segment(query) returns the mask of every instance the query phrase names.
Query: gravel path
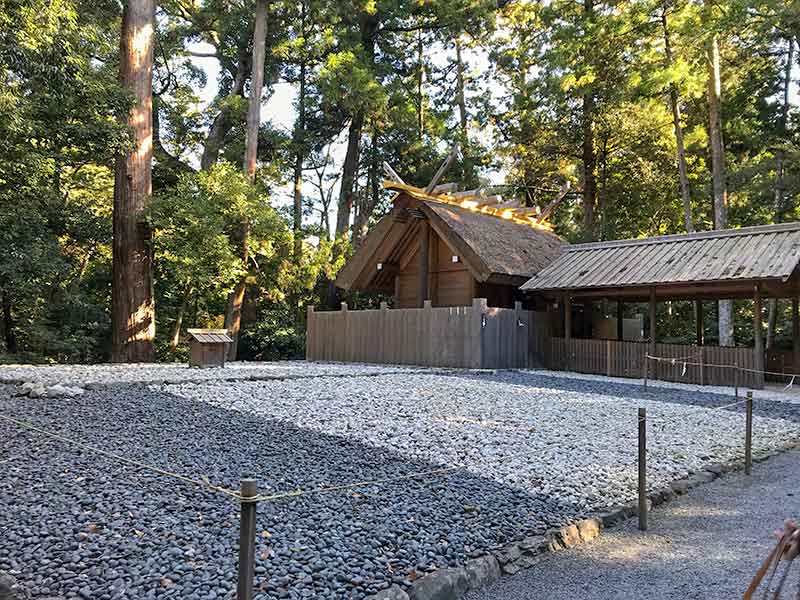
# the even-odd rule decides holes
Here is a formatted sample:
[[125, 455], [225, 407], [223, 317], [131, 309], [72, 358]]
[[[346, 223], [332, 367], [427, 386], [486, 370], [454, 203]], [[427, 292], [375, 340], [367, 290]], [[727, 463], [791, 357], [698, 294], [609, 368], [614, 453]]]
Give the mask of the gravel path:
[[[415, 370], [361, 377], [348, 369], [340, 376], [317, 376], [268, 381], [237, 381], [123, 387], [89, 391], [76, 398], [13, 398], [14, 387], [0, 385], [0, 412], [118, 454], [234, 489], [244, 475], [255, 475], [263, 493], [387, 478], [443, 466], [466, 465], [455, 474], [360, 488], [347, 493], [321, 494], [258, 505], [257, 598], [361, 598], [394, 582], [404, 587], [413, 577], [438, 567], [462, 564], [466, 559], [634, 497], [636, 408], [643, 404], [660, 426], [651, 433], [650, 482], [654, 488], [707, 464], [741, 456], [743, 419], [735, 410], [710, 410], [731, 401], [730, 397], [664, 389], [643, 393], [639, 385], [564, 379], [533, 373], [433, 373]], [[230, 498], [125, 465], [0, 421], [0, 570], [12, 571], [39, 599], [52, 595], [100, 600], [128, 597], [230, 599], [236, 566], [237, 504]], [[755, 426], [755, 452], [798, 438], [798, 407], [784, 403], [758, 402]]]
[[390, 373], [409, 373], [432, 370], [424, 368], [405, 366], [309, 362], [301, 361], [278, 361], [274, 362], [230, 362], [223, 368], [191, 368], [186, 364], [168, 363], [72, 365], [0, 365], [0, 383], [15, 384], [25, 382], [42, 383], [46, 385], [59, 384], [78, 387], [138, 383], [160, 384], [187, 381], [214, 381], [261, 380], [329, 376], [360, 376]]
[[[640, 600], [666, 600], [679, 599], [728, 600], [741, 597], [758, 567], [776, 542], [770, 534], [788, 518], [800, 515], [800, 491], [796, 488], [800, 475], [800, 452], [790, 452], [754, 465], [752, 478], [740, 473], [727, 475], [657, 509], [651, 514], [648, 533], [639, 532], [634, 518], [620, 528], [606, 531], [594, 542], [555, 554], [544, 555], [537, 565], [513, 577], [503, 578], [483, 590], [469, 594], [466, 600], [527, 600], [537, 598], [552, 600]], [[796, 588], [797, 575], [795, 571], [789, 594]]]

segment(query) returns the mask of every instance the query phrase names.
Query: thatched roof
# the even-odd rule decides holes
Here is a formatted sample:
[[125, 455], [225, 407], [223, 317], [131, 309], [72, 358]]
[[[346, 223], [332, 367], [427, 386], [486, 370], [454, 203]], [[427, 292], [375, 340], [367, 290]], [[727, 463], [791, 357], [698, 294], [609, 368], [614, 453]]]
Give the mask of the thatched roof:
[[548, 265], [560, 255], [566, 242], [549, 230], [454, 206], [426, 199], [420, 207], [429, 218], [433, 227], [449, 242], [466, 254], [465, 248], [473, 254], [481, 275], [477, 280], [484, 281], [501, 277], [530, 277]]
[[392, 264], [416, 238], [416, 228], [422, 219], [427, 219], [432, 227], [461, 257], [477, 281], [519, 285], [558, 257], [566, 243], [546, 226], [514, 215], [505, 211], [485, 208], [477, 209], [468, 203], [465, 207], [445, 196], [430, 195], [420, 189], [398, 184], [386, 185], [397, 191], [392, 212], [380, 220], [340, 272], [336, 281], [337, 286], [344, 289], [372, 290], [376, 289], [391, 290], [390, 272], [379, 273], [375, 266], [379, 263]]
[[800, 263], [800, 223], [780, 224], [626, 240], [572, 245], [557, 260], [534, 276], [522, 286], [522, 290], [538, 292], [568, 291], [589, 293], [593, 291], [627, 290], [633, 294], [637, 288], [659, 287], [665, 295], [668, 289], [689, 291], [700, 286], [716, 295], [728, 293], [732, 296], [751, 294], [754, 283], [763, 283], [775, 293], [786, 288]]

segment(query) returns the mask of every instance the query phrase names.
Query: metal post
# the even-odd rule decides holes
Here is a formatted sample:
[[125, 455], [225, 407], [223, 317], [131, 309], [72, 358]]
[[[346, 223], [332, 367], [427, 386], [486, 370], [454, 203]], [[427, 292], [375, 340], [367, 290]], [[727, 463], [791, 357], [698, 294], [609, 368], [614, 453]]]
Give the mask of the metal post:
[[252, 600], [254, 580], [255, 542], [256, 512], [256, 502], [247, 499], [257, 497], [257, 485], [254, 479], [242, 479], [240, 484], [241, 502], [240, 511], [241, 515], [240, 528], [238, 575], [237, 588], [237, 600]]
[[638, 408], [638, 505], [639, 527], [641, 531], [647, 531], [647, 513], [646, 470], [646, 408]]
[[738, 398], [739, 388], [739, 363], [737, 358], [735, 363], [734, 376], [734, 380], [735, 398], [739, 399]]
[[746, 421], [745, 444], [745, 474], [750, 476], [752, 465], [752, 418], [753, 398], [753, 394], [751, 391], [747, 393], [746, 410]]

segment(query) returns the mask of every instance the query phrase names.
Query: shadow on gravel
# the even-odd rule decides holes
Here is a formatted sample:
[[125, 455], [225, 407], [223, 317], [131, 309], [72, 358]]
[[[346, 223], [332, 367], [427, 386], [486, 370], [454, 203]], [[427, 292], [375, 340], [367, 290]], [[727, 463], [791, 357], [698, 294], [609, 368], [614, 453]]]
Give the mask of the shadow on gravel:
[[[736, 401], [733, 395], [652, 386], [645, 390], [641, 383], [628, 383], [571, 378], [541, 374], [534, 372], [505, 371], [487, 372], [463, 372], [447, 372], [444, 376], [482, 381], [495, 381], [523, 387], [542, 387], [552, 390], [585, 394], [601, 394], [607, 396], [615, 396], [629, 400], [641, 400], [689, 405], [708, 408], [721, 407]], [[788, 420], [795, 423], [800, 423], [800, 404], [791, 404], [784, 402], [755, 398], [753, 406], [755, 415]], [[745, 404], [722, 409], [733, 412], [745, 412]], [[739, 400], [744, 400], [745, 390], [741, 390]]]
[[[72, 594], [99, 600], [115, 598], [231, 598], [235, 584], [239, 506], [233, 498], [143, 470], [0, 421], [0, 570], [10, 570], [31, 589], [34, 598]], [[360, 598], [394, 582], [401, 584], [435, 567], [458, 564], [470, 556], [579, 517], [579, 508], [463, 472], [362, 488], [344, 493], [319, 494], [258, 505], [256, 564], [258, 598], [308, 597], [321, 598]], [[0, 396], [0, 412], [92, 446], [194, 478], [206, 476], [213, 484], [236, 489], [242, 476], [255, 476], [262, 494], [386, 478], [440, 467], [338, 437], [317, 433], [252, 414], [231, 411], [162, 392], [132, 387], [125, 390], [89, 392], [77, 399], [35, 400]]]

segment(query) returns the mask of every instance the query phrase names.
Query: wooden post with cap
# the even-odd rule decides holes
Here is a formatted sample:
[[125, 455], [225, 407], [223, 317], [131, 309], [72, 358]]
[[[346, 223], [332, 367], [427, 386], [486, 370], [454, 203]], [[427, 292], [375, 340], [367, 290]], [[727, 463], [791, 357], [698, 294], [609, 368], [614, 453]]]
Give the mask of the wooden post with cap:
[[255, 544], [256, 510], [256, 503], [253, 499], [257, 496], [257, 482], [253, 479], [242, 479], [240, 483], [240, 529], [238, 575], [237, 586], [237, 600], [252, 600], [254, 581]]

